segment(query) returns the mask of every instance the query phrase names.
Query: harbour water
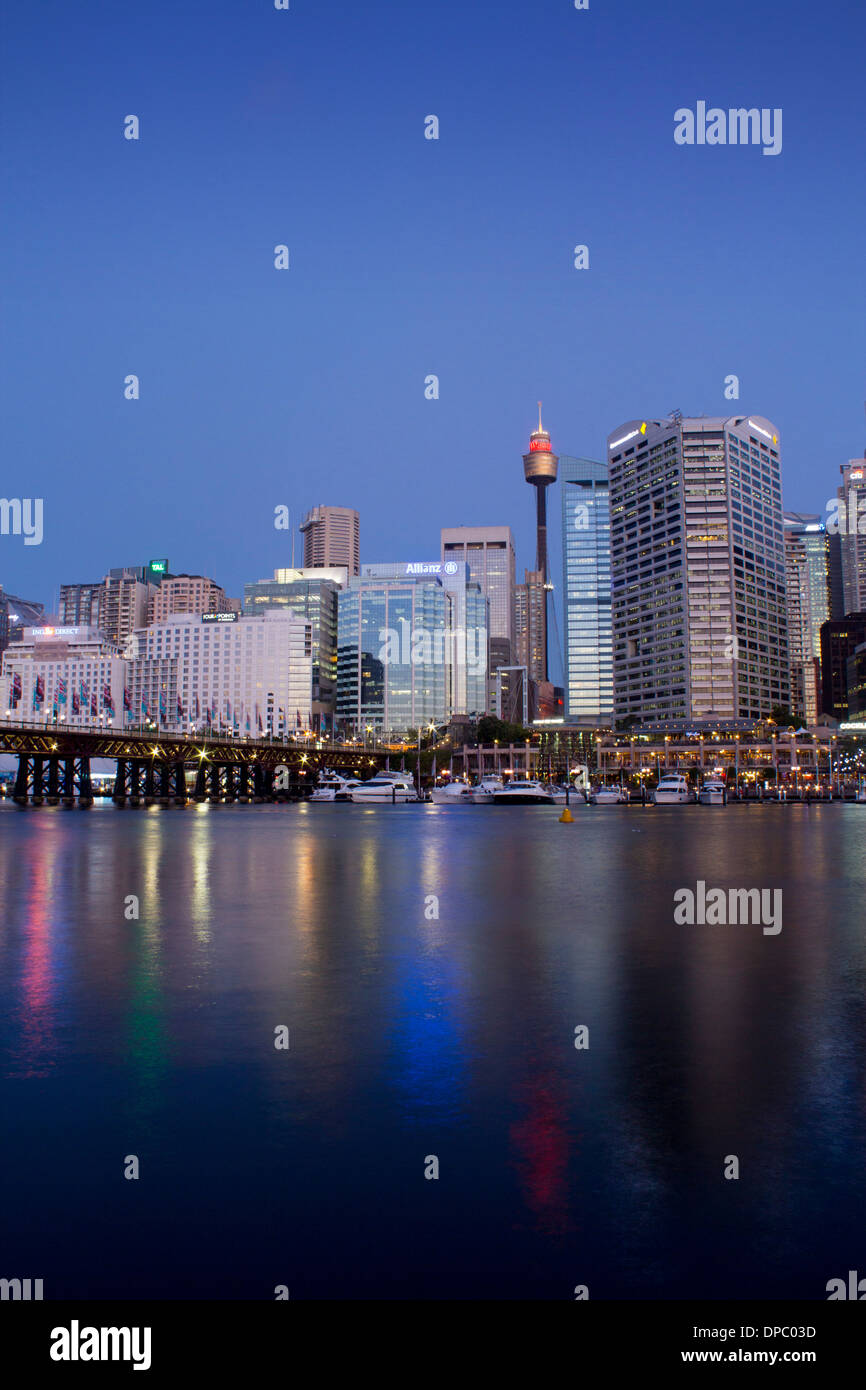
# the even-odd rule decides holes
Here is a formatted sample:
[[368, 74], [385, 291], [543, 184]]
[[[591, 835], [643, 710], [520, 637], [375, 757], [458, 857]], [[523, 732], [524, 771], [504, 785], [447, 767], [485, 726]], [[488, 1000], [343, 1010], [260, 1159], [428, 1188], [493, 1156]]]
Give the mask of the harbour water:
[[[861, 1201], [866, 1132], [866, 805], [574, 808], [574, 824], [559, 824], [560, 808], [306, 805], [24, 811], [0, 805], [0, 1009], [2, 1276], [43, 1278], [45, 1298], [272, 1299], [279, 1284], [301, 1299], [572, 1299], [579, 1284], [594, 1298], [825, 1299], [827, 1280], [866, 1267], [866, 1205]], [[702, 881], [709, 887], [782, 889], [783, 929], [770, 935], [759, 924], [677, 925], [673, 894]], [[274, 1047], [279, 1026], [289, 1028], [288, 1049]], [[123, 1177], [134, 1154], [140, 1177]]]

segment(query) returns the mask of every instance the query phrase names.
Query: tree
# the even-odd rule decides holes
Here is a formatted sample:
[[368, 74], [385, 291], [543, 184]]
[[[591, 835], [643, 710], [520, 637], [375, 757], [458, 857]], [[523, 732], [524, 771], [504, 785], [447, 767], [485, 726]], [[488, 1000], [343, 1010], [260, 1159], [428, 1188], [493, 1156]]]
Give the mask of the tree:
[[478, 744], [483, 745], [490, 745], [496, 742], [503, 745], [514, 743], [523, 743], [530, 737], [530, 733], [523, 726], [505, 722], [492, 715], [485, 715], [479, 720], [477, 730]]
[[805, 721], [799, 716], [793, 713], [788, 707], [782, 706], [775, 706], [771, 711], [770, 718], [778, 727], [791, 727], [798, 729], [806, 727]]

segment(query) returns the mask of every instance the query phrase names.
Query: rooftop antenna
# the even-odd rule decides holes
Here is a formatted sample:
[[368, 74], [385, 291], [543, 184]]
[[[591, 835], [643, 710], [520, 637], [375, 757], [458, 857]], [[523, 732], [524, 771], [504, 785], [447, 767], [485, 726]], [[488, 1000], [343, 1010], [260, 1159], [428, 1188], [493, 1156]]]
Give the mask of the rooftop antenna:
[[538, 432], [543, 433], [542, 418], [541, 412], [542, 408], [542, 402], [538, 401], [539, 420], [538, 427]]
[[295, 569], [295, 528], [291, 527], [291, 534], [292, 538], [291, 547], [291, 568]]

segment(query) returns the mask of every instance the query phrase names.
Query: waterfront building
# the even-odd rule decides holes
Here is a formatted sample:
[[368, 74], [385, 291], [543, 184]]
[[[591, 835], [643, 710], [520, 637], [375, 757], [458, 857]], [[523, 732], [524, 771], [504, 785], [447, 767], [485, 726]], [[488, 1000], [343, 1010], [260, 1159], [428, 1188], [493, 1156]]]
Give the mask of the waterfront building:
[[645, 720], [759, 718], [789, 700], [789, 668], [778, 430], [761, 416], [683, 418], [677, 411], [665, 420], [631, 420], [614, 430], [608, 438], [611, 522], [611, 573], [615, 717]]
[[442, 723], [459, 713], [482, 714], [486, 706], [487, 640], [487, 599], [470, 579], [468, 565], [454, 561], [365, 564], [338, 598], [338, 666], [337, 719], [345, 727], [362, 736], [368, 730], [398, 734], [433, 722]]
[[348, 572], [345, 566], [326, 568], [277, 568], [272, 579], [245, 584], [243, 612], [251, 616], [271, 611], [292, 612], [300, 619], [310, 624], [312, 637], [312, 710], [314, 728], [332, 728], [335, 711], [337, 684], [337, 595], [348, 584]]
[[489, 659], [491, 673], [499, 666], [507, 665], [513, 660], [514, 644], [515, 549], [511, 528], [506, 526], [461, 526], [441, 529], [441, 555], [443, 562], [452, 561], [469, 566], [470, 581], [479, 585], [488, 603], [489, 625]]
[[842, 481], [837, 491], [838, 517], [831, 523], [839, 536], [842, 574], [844, 615], [866, 610], [866, 461], [855, 459], [840, 467]]
[[[143, 626], [147, 622], [148, 604], [163, 574], [158, 571], [152, 574], [149, 566], [112, 568], [103, 579], [97, 582], [61, 585], [58, 618], [61, 626], [92, 626], [101, 628], [108, 640], [121, 646], [137, 627]], [[167, 561], [155, 563], [168, 565]]]
[[613, 673], [611, 604], [610, 523], [608, 472], [604, 463], [561, 455], [559, 474], [561, 488], [564, 635], [565, 719], [570, 723], [591, 726], [610, 724], [613, 708]]
[[105, 588], [105, 578], [91, 583], [64, 584], [60, 586], [60, 593], [57, 618], [59, 624], [65, 626], [88, 626], [97, 627], [101, 626]]
[[552, 451], [549, 433], [543, 429], [541, 415], [541, 402], [538, 402], [538, 429], [530, 435], [529, 451], [523, 458], [525, 480], [536, 489], [536, 564], [535, 571], [540, 577], [540, 605], [535, 626], [534, 640], [538, 648], [536, 667], [539, 673], [532, 678], [544, 683], [548, 682], [548, 624], [547, 597], [549, 586], [547, 548], [546, 489], [556, 481], [558, 460]]
[[345, 567], [351, 576], [359, 575], [360, 561], [359, 514], [356, 510], [342, 507], [316, 506], [307, 513], [300, 528], [304, 538], [304, 568], [322, 568]]
[[179, 574], [163, 578], [148, 599], [147, 624], [164, 621], [176, 613], [207, 613], [228, 611], [229, 607], [226, 593], [215, 581], [200, 575]]
[[20, 640], [4, 652], [0, 680], [0, 715], [10, 720], [72, 724], [77, 726], [96, 725], [113, 728], [123, 728], [129, 700], [127, 664], [117, 646], [107, 640], [100, 629], [90, 626], [26, 626]]
[[253, 737], [268, 733], [280, 736], [312, 729], [312, 626], [291, 612], [268, 611], [259, 616], [241, 616], [232, 611], [215, 614], [179, 614], [136, 632], [125, 650], [130, 661], [131, 723], [155, 723], [170, 730], [215, 728]]
[[855, 655], [856, 649], [866, 641], [866, 611], [849, 613], [844, 619], [823, 623], [821, 635], [822, 712], [841, 722], [847, 721], [849, 717], [848, 694], [849, 671], [848, 667], [849, 659]]

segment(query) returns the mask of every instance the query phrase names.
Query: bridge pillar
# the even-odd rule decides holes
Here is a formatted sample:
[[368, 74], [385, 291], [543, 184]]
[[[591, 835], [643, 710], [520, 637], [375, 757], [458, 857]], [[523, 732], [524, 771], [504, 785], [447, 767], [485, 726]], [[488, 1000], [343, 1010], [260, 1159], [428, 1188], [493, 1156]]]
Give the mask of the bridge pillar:
[[43, 802], [43, 757], [40, 755], [35, 755], [33, 759], [32, 790], [32, 804], [40, 806]]
[[13, 799], [16, 804], [26, 806], [28, 801], [28, 796], [30, 781], [30, 756], [21, 752], [18, 759], [18, 765], [13, 793]]
[[88, 808], [92, 806], [93, 802], [90, 762], [89, 757], [82, 757], [79, 761], [78, 775], [79, 793], [79, 807]]
[[60, 769], [60, 761], [58, 757], [50, 757], [48, 761], [48, 790], [47, 801], [49, 805], [55, 806], [59, 804], [60, 798], [59, 773]]
[[170, 805], [170, 767], [168, 763], [164, 761], [160, 764], [159, 771], [159, 797], [161, 805], [166, 806]]
[[194, 790], [194, 798], [196, 802], [201, 803], [207, 799], [207, 766], [204, 759], [200, 759], [198, 768], [196, 774], [196, 778]]
[[220, 766], [213, 762], [210, 767], [210, 790], [209, 799], [212, 804], [218, 804], [221, 798], [220, 776], [221, 770]]
[[173, 770], [174, 788], [174, 801], [175, 805], [185, 806], [187, 802], [186, 782], [185, 771], [185, 763], [181, 760], [172, 765]]
[[233, 764], [227, 764], [224, 769], [225, 779], [225, 800], [230, 803], [234, 802], [236, 798], [235, 781], [235, 768]]
[[65, 757], [63, 767], [63, 775], [62, 798], [64, 807], [69, 808], [74, 807], [75, 801], [74, 787], [75, 781], [75, 757]]
[[243, 763], [239, 770], [239, 785], [238, 798], [241, 803], [248, 803], [250, 799], [249, 770], [249, 764]]
[[127, 760], [119, 757], [116, 763], [116, 775], [112, 800], [119, 806], [124, 806], [126, 802]]
[[144, 766], [144, 802], [145, 806], [152, 805], [155, 798], [154, 762], [152, 757]]
[[130, 805], [136, 807], [140, 805], [140, 795], [141, 761], [137, 759], [132, 759], [129, 765], [129, 797]]

